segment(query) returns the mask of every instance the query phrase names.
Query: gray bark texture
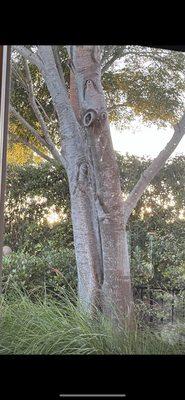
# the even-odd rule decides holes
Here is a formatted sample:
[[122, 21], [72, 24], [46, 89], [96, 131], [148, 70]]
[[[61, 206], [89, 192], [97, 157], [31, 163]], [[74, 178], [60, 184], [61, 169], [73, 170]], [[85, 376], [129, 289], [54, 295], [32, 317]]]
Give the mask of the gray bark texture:
[[[71, 102], [77, 119], [84, 132], [83, 147], [83, 160], [77, 169], [76, 196], [74, 201], [74, 194], [71, 193], [71, 202], [77, 260], [79, 275], [79, 295], [84, 300], [90, 293], [91, 304], [99, 305], [105, 315], [118, 322], [122, 322], [127, 315], [127, 321], [133, 318], [133, 303], [129, 267], [129, 262], [125, 227], [124, 222], [124, 207], [117, 164], [111, 138], [107, 112], [101, 80], [100, 50], [98, 46], [75, 46], [69, 53], [72, 65], [71, 80]], [[88, 248], [84, 253], [84, 247]]]
[[[92, 315], [97, 307], [118, 326], [125, 324], [130, 328], [134, 328], [135, 324], [134, 319], [133, 302], [127, 241], [126, 226], [131, 213], [146, 188], [162, 167], [177, 146], [185, 132], [185, 115], [174, 128], [174, 134], [167, 145], [143, 174], [125, 202], [123, 200], [117, 163], [112, 143], [105, 99], [101, 82], [101, 52], [99, 46], [67, 46], [69, 56], [70, 74], [70, 98], [67, 92], [62, 69], [55, 46], [38, 46], [38, 52], [33, 54], [30, 50], [21, 46], [16, 46], [17, 51], [26, 59], [38, 67], [43, 76], [50, 94], [58, 118], [62, 148], [60, 153], [54, 147], [45, 121], [39, 110], [34, 95], [28, 63], [24, 63], [27, 73], [27, 84], [30, 89], [30, 103], [43, 130], [43, 138], [32, 128], [32, 134], [49, 149], [54, 159], [61, 163], [65, 168], [68, 176], [71, 204], [71, 211], [78, 276], [78, 291], [80, 301]], [[12, 112], [23, 125], [28, 124], [15, 109], [11, 108]]]

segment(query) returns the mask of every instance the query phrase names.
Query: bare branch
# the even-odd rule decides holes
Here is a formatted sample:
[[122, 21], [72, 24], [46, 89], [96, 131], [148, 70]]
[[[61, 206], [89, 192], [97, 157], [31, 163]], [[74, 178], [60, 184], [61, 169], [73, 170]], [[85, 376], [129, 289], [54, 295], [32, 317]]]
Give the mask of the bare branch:
[[62, 162], [60, 153], [59, 153], [54, 144], [50, 136], [50, 134], [48, 128], [44, 119], [41, 112], [40, 111], [35, 98], [33, 90], [33, 87], [31, 75], [29, 68], [29, 66], [27, 60], [24, 60], [25, 69], [27, 80], [28, 85], [29, 89], [29, 97], [30, 103], [40, 124], [42, 129], [45, 136], [45, 140], [51, 153], [55, 159], [59, 161], [60, 163]]
[[[20, 81], [19, 82], [24, 89], [28, 95], [29, 97], [29, 90], [28, 83], [24, 80], [19, 71], [15, 63], [12, 63], [12, 67], [11, 69], [14, 76], [16, 78]], [[50, 119], [45, 110], [43, 106], [37, 98], [35, 98], [35, 100], [38, 106], [42, 111], [46, 119], [50, 122]]]
[[48, 121], [49, 123], [50, 121], [50, 119], [46, 112], [44, 108], [40, 102], [36, 97], [35, 100], [38, 106], [42, 111], [45, 117]]
[[14, 77], [18, 79], [21, 85], [25, 90], [27, 93], [28, 89], [27, 86], [17, 67], [15, 63], [12, 62], [11, 69], [12, 73], [14, 76]]
[[139, 180], [133, 189], [124, 203], [124, 222], [127, 223], [128, 219], [132, 212], [132, 211], [136, 206], [138, 202], [145, 190], [152, 180], [158, 173], [164, 165], [167, 160], [176, 148], [185, 133], [185, 112], [181, 120], [174, 128], [174, 133], [172, 137], [165, 147], [152, 162], [150, 166], [142, 173]]
[[104, 48], [103, 53], [101, 59], [101, 63], [103, 66], [108, 57], [110, 57], [113, 52], [115, 48], [115, 46], [103, 46]]
[[125, 55], [123, 54], [125, 53], [123, 53], [126, 46], [122, 46], [122, 48], [117, 49], [117, 46], [113, 46], [114, 50], [112, 57], [110, 58], [109, 59], [102, 68], [101, 72], [102, 76], [110, 67], [116, 60]]
[[32, 79], [28, 64], [27, 60], [24, 60], [24, 63], [26, 75], [28, 89], [28, 93], [30, 105], [31, 105], [40, 124], [44, 134], [45, 134], [46, 138], [49, 134], [48, 129], [43, 117], [39, 109], [37, 104], [37, 100], [34, 95]]
[[42, 145], [47, 147], [47, 144], [44, 138], [36, 131], [34, 127], [29, 124], [24, 118], [24, 117], [20, 115], [20, 113], [16, 111], [14, 107], [10, 104], [10, 111], [18, 120], [24, 127], [30, 131], [33, 135]]
[[111, 60], [110, 58], [108, 62], [107, 60], [107, 62], [103, 67], [101, 71], [102, 75], [105, 73], [116, 60], [118, 57], [117, 53], [116, 55], [115, 53], [112, 58], [111, 56]]
[[37, 55], [24, 46], [14, 45], [13, 48], [14, 49], [19, 52], [19, 54], [23, 56], [24, 58], [28, 60], [35, 65], [40, 69], [42, 66], [41, 61]]

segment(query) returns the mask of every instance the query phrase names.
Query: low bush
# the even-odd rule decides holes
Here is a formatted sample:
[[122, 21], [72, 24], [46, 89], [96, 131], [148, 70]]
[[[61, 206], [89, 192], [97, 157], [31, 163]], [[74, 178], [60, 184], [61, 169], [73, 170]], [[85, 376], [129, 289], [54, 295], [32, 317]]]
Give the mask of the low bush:
[[75, 262], [75, 255], [73, 250], [68, 248], [57, 250], [47, 248], [43, 249], [38, 246], [36, 254], [31, 254], [27, 252], [19, 252], [10, 254], [8, 257], [4, 257], [3, 264], [3, 292], [7, 294], [10, 298], [12, 292], [16, 287], [23, 292], [27, 292], [32, 298], [39, 295], [43, 298], [47, 294], [53, 296], [57, 296], [58, 293], [62, 291], [64, 292], [70, 288], [76, 291], [77, 281], [77, 274]]

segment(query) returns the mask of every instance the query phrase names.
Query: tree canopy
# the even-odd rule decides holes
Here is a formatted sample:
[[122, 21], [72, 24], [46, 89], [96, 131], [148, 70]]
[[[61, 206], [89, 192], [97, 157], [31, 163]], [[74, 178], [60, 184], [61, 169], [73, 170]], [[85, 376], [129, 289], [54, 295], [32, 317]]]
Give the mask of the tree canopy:
[[[127, 126], [136, 116], [140, 116], [147, 124], [153, 122], [161, 126], [177, 123], [184, 107], [185, 73], [185, 54], [180, 52], [136, 46], [102, 46], [102, 81], [105, 94], [110, 121], [122, 127]], [[58, 124], [55, 111], [43, 77], [36, 66], [29, 62], [30, 80], [23, 57], [15, 50], [12, 55], [11, 119], [10, 124], [10, 152], [9, 161], [15, 158], [18, 162], [17, 150], [22, 148], [22, 156], [20, 162], [31, 160], [34, 154], [51, 162], [56, 162], [51, 153], [51, 147], [44, 138], [43, 129], [41, 118], [43, 116], [46, 122], [46, 127], [54, 144], [59, 150], [60, 146], [60, 139], [58, 133]], [[62, 66], [65, 82], [69, 93], [69, 86], [70, 64], [65, 46], [53, 46], [58, 69]], [[36, 99], [36, 106], [32, 95], [30, 97], [30, 85], [32, 85], [32, 91]], [[29, 152], [24, 147], [29, 147]]]

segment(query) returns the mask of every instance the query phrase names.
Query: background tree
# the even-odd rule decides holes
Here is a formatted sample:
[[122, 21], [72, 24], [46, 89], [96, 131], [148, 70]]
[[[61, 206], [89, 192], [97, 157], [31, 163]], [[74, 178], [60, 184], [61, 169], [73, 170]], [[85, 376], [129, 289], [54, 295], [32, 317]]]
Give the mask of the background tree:
[[[24, 102], [20, 106], [20, 113], [11, 105], [11, 112], [14, 118], [25, 128], [24, 137], [19, 136], [23, 142], [44, 158], [53, 163], [59, 163], [65, 167], [68, 176], [76, 257], [77, 261], [80, 299], [89, 309], [98, 304], [106, 314], [112, 317], [114, 306], [117, 312], [118, 320], [124, 314], [132, 315], [132, 296], [126, 234], [126, 225], [131, 214], [142, 194], [176, 147], [184, 134], [184, 116], [174, 128], [174, 134], [165, 148], [144, 172], [134, 188], [123, 203], [117, 166], [111, 140], [105, 100], [101, 83], [101, 59], [104, 73], [118, 57], [122, 56], [121, 51], [125, 51], [125, 56], [129, 55], [126, 48], [104, 48], [102, 56], [99, 46], [69, 46], [70, 65], [71, 69], [69, 86], [67, 80], [69, 76], [61, 65], [59, 48], [48, 46], [28, 47], [16, 46], [16, 49], [23, 59], [20, 80], [31, 108], [30, 114]], [[33, 79], [32, 65], [38, 69], [38, 77], [46, 86], [50, 96], [50, 101], [48, 105], [53, 119], [51, 124], [47, 112], [41, 103]], [[166, 62], [164, 52], [158, 61], [160, 66]], [[178, 111], [182, 108], [181, 93], [179, 93]], [[128, 99], [132, 98], [131, 90], [128, 94], [124, 88], [124, 93]], [[133, 105], [134, 112], [141, 114], [141, 109]], [[167, 121], [166, 115], [162, 109], [161, 120]], [[176, 103], [172, 101], [172, 96], [167, 96], [174, 108]], [[137, 73], [136, 82], [141, 81], [141, 74]], [[165, 85], [162, 80], [161, 90], [163, 96]], [[19, 62], [19, 56], [15, 56], [14, 63]], [[31, 131], [31, 141], [28, 137], [27, 131]], [[148, 73], [152, 77], [152, 66]], [[36, 140], [40, 147], [34, 145]], [[128, 78], [128, 89], [131, 85]], [[172, 117], [173, 121], [178, 119]], [[68, 95], [70, 90], [70, 100]]]

